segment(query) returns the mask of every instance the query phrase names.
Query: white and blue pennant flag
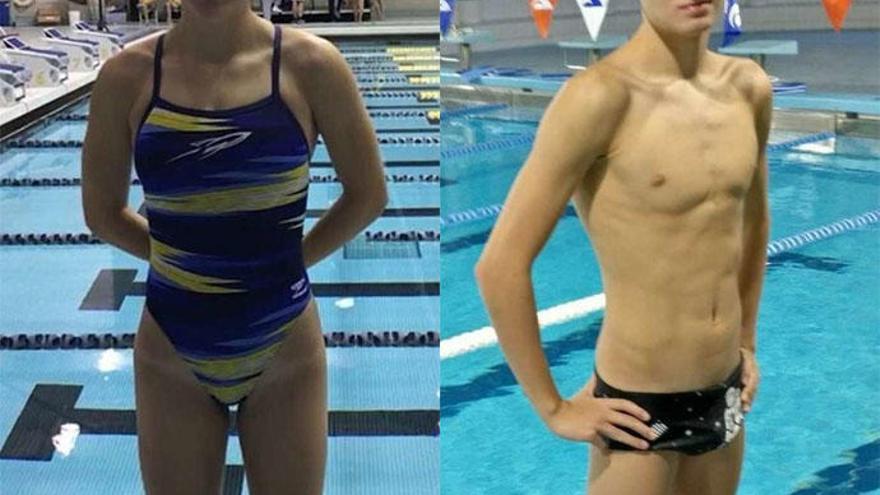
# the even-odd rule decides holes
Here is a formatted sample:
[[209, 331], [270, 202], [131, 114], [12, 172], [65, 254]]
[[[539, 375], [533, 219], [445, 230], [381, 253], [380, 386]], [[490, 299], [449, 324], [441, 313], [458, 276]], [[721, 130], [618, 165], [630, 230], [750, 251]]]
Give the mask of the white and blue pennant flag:
[[449, 30], [450, 26], [452, 25], [452, 21], [454, 14], [455, 0], [440, 0], [440, 27], [442, 35], [445, 36]]
[[579, 7], [590, 36], [594, 42], [597, 40], [606, 12], [610, 0], [575, 0]]
[[722, 46], [727, 46], [737, 38], [742, 32], [742, 20], [740, 8], [736, 0], [725, 0], [724, 13], [724, 38], [723, 36]]

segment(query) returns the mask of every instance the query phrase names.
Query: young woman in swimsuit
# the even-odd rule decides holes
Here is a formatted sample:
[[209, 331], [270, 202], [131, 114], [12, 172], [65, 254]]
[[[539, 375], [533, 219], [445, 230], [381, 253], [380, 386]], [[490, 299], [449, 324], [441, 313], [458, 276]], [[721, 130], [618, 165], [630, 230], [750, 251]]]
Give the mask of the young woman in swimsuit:
[[[722, 0], [641, 0], [643, 22], [630, 40], [615, 52], [565, 83], [545, 112], [530, 155], [516, 179], [475, 271], [507, 361], [538, 413], [552, 431], [564, 438], [592, 443], [589, 476], [589, 495], [624, 494], [655, 495], [732, 495], [736, 491], [744, 449], [744, 413], [752, 407], [759, 379], [755, 338], [758, 303], [762, 287], [769, 227], [766, 145], [770, 125], [772, 88], [766, 74], [752, 61], [716, 55], [707, 49], [710, 30], [722, 7]], [[567, 400], [559, 395], [541, 348], [530, 268], [569, 200], [573, 202], [594, 248], [601, 270], [606, 302], [602, 330], [596, 346], [595, 369], [583, 390]]]
[[[95, 84], [83, 154], [83, 199], [86, 224], [102, 239], [150, 263], [145, 306], [134, 349], [138, 443], [143, 481], [148, 494], [218, 493], [225, 462], [231, 404], [237, 404], [237, 429], [252, 494], [290, 493], [321, 494], [323, 485], [327, 432], [326, 363], [321, 328], [306, 269], [335, 251], [381, 214], [387, 199], [377, 140], [353, 76], [343, 57], [331, 43], [295, 29], [280, 29], [254, 15], [247, 0], [185, 0], [181, 22], [165, 34], [134, 44], [106, 63]], [[344, 191], [304, 237], [310, 161], [318, 134], [322, 135]], [[128, 204], [132, 157], [144, 190], [146, 218]]]

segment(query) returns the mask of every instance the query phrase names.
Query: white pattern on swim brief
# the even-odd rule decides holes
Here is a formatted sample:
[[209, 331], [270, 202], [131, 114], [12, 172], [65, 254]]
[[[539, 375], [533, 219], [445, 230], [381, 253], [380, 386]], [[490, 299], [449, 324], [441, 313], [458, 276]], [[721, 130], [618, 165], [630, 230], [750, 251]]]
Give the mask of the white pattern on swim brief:
[[670, 428], [666, 424], [659, 420], [650, 425], [650, 429], [655, 432], [658, 438], [664, 434]]
[[725, 395], [725, 399], [726, 407], [724, 412], [725, 432], [725, 438], [724, 443], [728, 443], [734, 438], [741, 428], [743, 423], [743, 419], [741, 397], [741, 390], [736, 387], [729, 387]]

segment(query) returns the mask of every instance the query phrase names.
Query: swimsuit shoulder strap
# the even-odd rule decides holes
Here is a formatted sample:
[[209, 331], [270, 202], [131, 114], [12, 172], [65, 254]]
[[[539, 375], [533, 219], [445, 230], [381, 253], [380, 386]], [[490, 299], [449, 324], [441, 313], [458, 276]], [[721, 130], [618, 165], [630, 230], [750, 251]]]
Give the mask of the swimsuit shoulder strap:
[[276, 97], [280, 96], [279, 82], [281, 47], [281, 42], [282, 30], [279, 25], [275, 25], [274, 30], [272, 66], [271, 70], [272, 74], [272, 95]]
[[156, 44], [154, 60], [153, 89], [152, 99], [158, 98], [160, 93], [161, 77], [161, 62], [163, 51], [163, 45], [165, 34], [163, 33], [158, 39]]

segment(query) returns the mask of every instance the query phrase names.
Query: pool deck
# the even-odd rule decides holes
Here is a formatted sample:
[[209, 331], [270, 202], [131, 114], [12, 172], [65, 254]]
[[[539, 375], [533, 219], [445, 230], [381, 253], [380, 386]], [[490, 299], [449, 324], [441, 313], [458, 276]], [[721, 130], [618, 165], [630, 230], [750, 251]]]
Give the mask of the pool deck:
[[808, 93], [785, 95], [779, 95], [774, 98], [774, 106], [778, 108], [805, 110], [813, 110], [842, 113], [849, 113], [873, 115], [880, 115], [880, 96], [867, 94], [849, 94], [815, 93]]
[[[341, 38], [374, 37], [428, 36], [440, 33], [438, 24], [427, 19], [420, 19], [395, 20], [363, 25], [332, 23], [315, 23], [296, 27], [322, 37]], [[16, 104], [6, 107], [0, 107], [0, 127], [7, 125], [35, 110], [40, 109], [72, 93], [92, 84], [97, 76], [100, 66], [94, 70], [83, 72], [70, 72], [68, 80], [54, 87], [26, 87], [27, 96]], [[126, 40], [143, 39], [158, 35], [170, 25], [164, 24], [135, 25], [127, 24], [122, 26], [137, 33]], [[7, 29], [11, 33], [19, 34], [29, 44], [39, 47], [43, 38], [43, 27], [21, 27]], [[66, 35], [71, 28], [59, 27]]]
[[[872, 115], [880, 115], [880, 96], [868, 94], [809, 92], [790, 94], [781, 94], [774, 96], [774, 107], [782, 109], [819, 111], [837, 113]], [[442, 86], [481, 87], [492, 90], [508, 91], [552, 95], [563, 85], [565, 79], [535, 76], [507, 76], [487, 75], [474, 78], [469, 81], [464, 79], [460, 74], [449, 71], [441, 71], [441, 82]]]

